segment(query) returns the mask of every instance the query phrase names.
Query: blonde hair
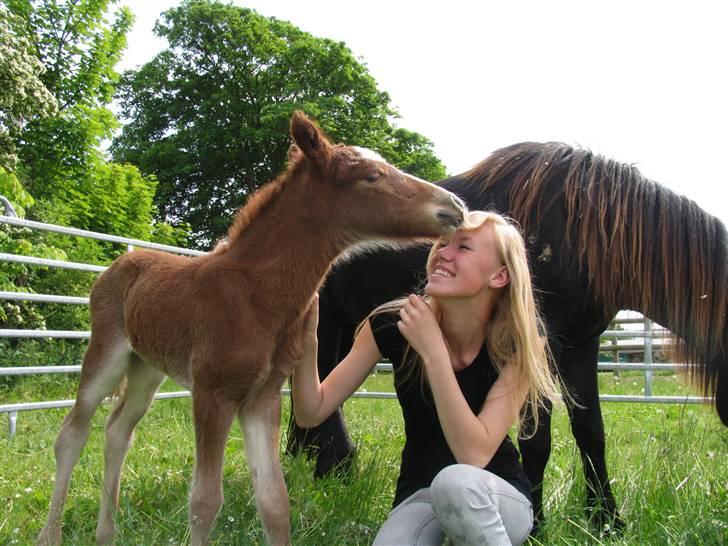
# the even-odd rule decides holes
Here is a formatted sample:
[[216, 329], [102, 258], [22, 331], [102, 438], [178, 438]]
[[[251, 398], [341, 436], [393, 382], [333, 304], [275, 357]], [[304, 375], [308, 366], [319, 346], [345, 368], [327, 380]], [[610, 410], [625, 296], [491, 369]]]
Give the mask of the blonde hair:
[[[499, 372], [507, 365], [513, 365], [518, 372], [519, 384], [526, 383], [529, 388], [519, 416], [519, 425], [525, 415], [532, 416], [527, 437], [533, 436], [538, 426], [539, 409], [547, 401], [554, 401], [559, 398], [558, 379], [553, 375], [545, 328], [534, 300], [525, 242], [519, 230], [512, 221], [496, 213], [483, 211], [468, 211], [459, 231], [472, 231], [486, 225], [492, 226], [499, 258], [508, 270], [510, 281], [500, 292], [487, 325], [486, 336], [487, 349], [492, 363]], [[401, 298], [384, 304], [375, 309], [365, 321], [375, 315], [400, 311], [407, 298]], [[412, 364], [410, 371], [418, 369], [424, 381], [423, 366], [418, 355], [407, 346], [404, 361]], [[438, 250], [447, 244], [442, 238], [431, 247], [427, 262], [428, 272]], [[425, 296], [439, 323], [443, 317], [435, 299]]]

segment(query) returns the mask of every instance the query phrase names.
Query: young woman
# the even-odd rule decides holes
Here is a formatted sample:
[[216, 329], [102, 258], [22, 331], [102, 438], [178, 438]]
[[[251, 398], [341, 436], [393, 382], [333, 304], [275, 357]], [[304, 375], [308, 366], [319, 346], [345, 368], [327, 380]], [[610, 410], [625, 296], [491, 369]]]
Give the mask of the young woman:
[[407, 545], [442, 544], [446, 535], [455, 545], [520, 544], [527, 538], [533, 522], [529, 484], [508, 433], [527, 407], [535, 411], [545, 398], [556, 399], [557, 389], [549, 368], [545, 340], [532, 293], [524, 242], [518, 230], [500, 215], [472, 210], [459, 230], [452, 237], [434, 244], [427, 262], [428, 281], [422, 297], [415, 295], [380, 306], [360, 327], [350, 352], [321, 384], [316, 367], [318, 304], [314, 300], [307, 321], [306, 354], [294, 372], [292, 393], [297, 423], [303, 427], [313, 427], [325, 419], [361, 385], [375, 364], [385, 356], [393, 363], [395, 387], [403, 415], [406, 439], [393, 508], [373, 543], [383, 545]]

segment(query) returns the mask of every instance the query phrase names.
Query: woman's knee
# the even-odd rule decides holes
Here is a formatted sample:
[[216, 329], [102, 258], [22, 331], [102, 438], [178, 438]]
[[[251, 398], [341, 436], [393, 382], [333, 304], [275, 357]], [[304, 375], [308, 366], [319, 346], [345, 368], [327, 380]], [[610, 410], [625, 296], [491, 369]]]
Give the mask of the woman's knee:
[[435, 477], [431, 485], [431, 493], [433, 505], [437, 512], [437, 507], [449, 505], [456, 507], [460, 505], [469, 505], [477, 496], [480, 502], [490, 497], [489, 489], [482, 479], [482, 469], [464, 464], [455, 464], [444, 468]]

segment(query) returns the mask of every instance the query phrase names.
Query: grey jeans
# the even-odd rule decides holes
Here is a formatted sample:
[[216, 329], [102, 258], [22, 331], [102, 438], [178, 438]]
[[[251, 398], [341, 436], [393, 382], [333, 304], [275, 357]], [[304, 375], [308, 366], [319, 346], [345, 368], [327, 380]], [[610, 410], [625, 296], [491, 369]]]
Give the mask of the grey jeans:
[[492, 473], [470, 465], [456, 464], [445, 468], [437, 474], [429, 488], [421, 489], [406, 499], [391, 512], [375, 538], [374, 546], [419, 546], [442, 545], [446, 536], [455, 546], [518, 545], [525, 541], [532, 527], [533, 517], [531, 504], [526, 497], [509, 483]]

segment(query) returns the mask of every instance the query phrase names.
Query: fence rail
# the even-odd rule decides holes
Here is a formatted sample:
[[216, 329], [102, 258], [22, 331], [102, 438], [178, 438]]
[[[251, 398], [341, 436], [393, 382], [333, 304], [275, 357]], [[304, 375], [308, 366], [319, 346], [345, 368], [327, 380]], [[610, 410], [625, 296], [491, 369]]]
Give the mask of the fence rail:
[[[710, 402], [710, 398], [690, 396], [652, 396], [651, 391], [652, 371], [677, 371], [683, 365], [672, 363], [652, 363], [653, 351], [669, 347], [667, 343], [655, 342], [669, 334], [663, 328], [654, 329], [650, 320], [628, 318], [617, 321], [622, 324], [644, 324], [644, 330], [608, 330], [602, 335], [611, 338], [610, 343], [600, 345], [600, 352], [609, 352], [616, 356], [623, 351], [644, 351], [644, 363], [598, 363], [598, 370], [636, 370], [645, 372], [645, 396], [615, 395], [601, 395], [599, 400], [638, 403], [672, 403], [689, 404]], [[24, 220], [13, 216], [13, 210], [6, 207], [6, 215], [0, 215], [0, 222], [15, 226], [127, 245], [127, 250], [140, 247], [193, 256], [205, 254], [199, 251], [89, 231]], [[0, 262], [4, 262], [98, 273], [106, 270], [105, 266], [4, 253], [0, 253]], [[7, 413], [9, 418], [9, 438], [14, 437], [19, 412], [35, 410], [72, 407], [74, 400], [56, 400], [0, 404], [0, 413]], [[77, 305], [88, 305], [89, 297], [0, 291], [0, 300]], [[74, 339], [85, 340], [90, 337], [90, 331], [0, 329], [0, 338]], [[80, 372], [81, 365], [49, 366], [0, 366], [0, 376], [14, 376], [44, 374], [71, 374]], [[392, 392], [362, 392], [354, 393], [355, 398], [368, 398], [391, 399], [397, 396]], [[171, 399], [189, 396], [189, 391], [159, 392], [154, 399]], [[375, 372], [391, 372], [392, 364], [380, 363], [375, 368]], [[283, 395], [290, 395], [289, 389], [283, 389]]]

